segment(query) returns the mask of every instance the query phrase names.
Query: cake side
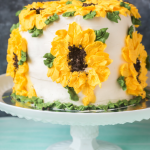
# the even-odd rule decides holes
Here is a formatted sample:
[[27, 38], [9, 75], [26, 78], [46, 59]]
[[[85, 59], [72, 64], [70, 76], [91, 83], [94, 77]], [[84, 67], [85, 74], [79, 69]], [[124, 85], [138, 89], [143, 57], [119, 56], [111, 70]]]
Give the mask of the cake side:
[[[106, 1], [86, 1], [86, 3], [78, 1], [64, 1], [56, 2], [34, 3], [25, 7], [19, 15], [20, 23], [20, 29], [12, 29], [14, 28], [18, 28], [18, 24], [12, 28], [11, 37], [13, 37], [16, 31], [21, 41], [26, 41], [26, 44], [22, 44], [16, 51], [15, 48], [19, 43], [12, 44], [15, 39], [11, 38], [10, 41], [8, 51], [8, 64], [7, 75], [11, 75], [14, 79], [15, 84], [13, 91], [16, 95], [20, 95], [23, 100], [27, 99], [32, 103], [40, 98], [40, 108], [44, 106], [43, 102], [50, 102], [52, 107], [52, 105], [59, 100], [59, 104], [71, 104], [75, 106], [90, 105], [101, 108], [101, 106], [113, 107], [117, 107], [123, 103], [126, 105], [139, 102], [141, 99], [146, 97], [145, 87], [147, 86], [146, 82], [147, 78], [146, 76], [149, 63], [148, 61], [148, 57], [143, 45], [141, 44], [142, 36], [135, 31], [133, 25], [136, 27], [141, 25], [139, 12], [134, 5], [125, 2], [114, 0]], [[129, 39], [133, 46], [130, 45], [128, 41]]]
[[[105, 105], [110, 101], [114, 103], [122, 99], [126, 99], [128, 100], [132, 98], [132, 96], [127, 94], [120, 87], [117, 82], [119, 76], [119, 72], [118, 68], [125, 62], [121, 56], [121, 50], [125, 45], [124, 39], [125, 39], [128, 29], [132, 24], [130, 16], [127, 17], [121, 16], [121, 20], [118, 24], [110, 21], [106, 18], [97, 17], [90, 20], [83, 20], [82, 16], [76, 16], [69, 18], [65, 18], [59, 15], [59, 20], [50, 25], [44, 30], [43, 35], [39, 38], [35, 38], [31, 36], [29, 32], [21, 32], [22, 37], [26, 39], [28, 44], [28, 55], [29, 75], [36, 91], [38, 96], [39, 97], [43, 98], [45, 102], [53, 102], [58, 99], [62, 102], [70, 102], [70, 99], [67, 90], [63, 87], [55, 82], [53, 84], [51, 78], [47, 77], [47, 66], [44, 65], [43, 60], [44, 60], [43, 56], [47, 53], [49, 53], [51, 48], [52, 48], [51, 43], [56, 36], [55, 34], [57, 30], [63, 29], [68, 30], [69, 24], [75, 22], [79, 24], [83, 30], [92, 29], [97, 30], [103, 28], [108, 28], [107, 32], [109, 32], [109, 37], [106, 41], [107, 48], [106, 46], [105, 52], [109, 54], [109, 57], [113, 60], [112, 64], [108, 66], [111, 72], [109, 76], [108, 80], [103, 83], [101, 89], [98, 85], [95, 89], [94, 92], [96, 96], [96, 103], [97, 105], [101, 104]], [[80, 105], [82, 104], [82, 100], [84, 96], [81, 92], [79, 95], [80, 98], [78, 102], [71, 101], [73, 104]]]

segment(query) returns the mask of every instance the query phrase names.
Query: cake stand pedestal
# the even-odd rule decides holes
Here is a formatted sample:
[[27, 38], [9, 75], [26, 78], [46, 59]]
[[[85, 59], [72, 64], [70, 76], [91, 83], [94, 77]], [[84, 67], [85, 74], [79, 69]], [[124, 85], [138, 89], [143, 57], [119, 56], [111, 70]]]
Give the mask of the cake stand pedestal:
[[123, 124], [127, 122], [131, 123], [135, 121], [140, 121], [144, 119], [149, 119], [150, 117], [150, 101], [148, 101], [142, 102], [140, 106], [130, 107], [127, 108], [122, 110], [116, 110], [107, 112], [95, 113], [86, 113], [78, 112], [80, 113], [70, 112], [46, 111], [43, 111], [25, 108], [19, 107], [14, 106], [11, 102], [9, 97], [5, 99], [1, 97], [8, 95], [8, 94], [13, 85], [13, 82], [11, 78], [1, 74], [0, 79], [0, 110], [5, 111], [5, 112], [14, 116], [18, 116], [20, 118], [24, 118], [28, 120], [40, 121], [44, 123], [50, 123], [64, 125], [70, 125], [71, 127], [71, 134], [74, 142], [68, 141], [63, 142], [53, 145], [46, 149], [49, 150], [123, 150], [117, 146], [116, 145], [101, 141], [96, 141], [96, 137], [97, 137], [99, 133], [99, 129], [98, 126], [101, 125], [108, 125]]
[[69, 141], [66, 141], [58, 143], [47, 148], [47, 150], [122, 150], [122, 149], [115, 145], [107, 142], [101, 141], [97, 141], [96, 138], [99, 134], [99, 127], [97, 126], [71, 126], [71, 130], [70, 132], [73, 139], [73, 142]]

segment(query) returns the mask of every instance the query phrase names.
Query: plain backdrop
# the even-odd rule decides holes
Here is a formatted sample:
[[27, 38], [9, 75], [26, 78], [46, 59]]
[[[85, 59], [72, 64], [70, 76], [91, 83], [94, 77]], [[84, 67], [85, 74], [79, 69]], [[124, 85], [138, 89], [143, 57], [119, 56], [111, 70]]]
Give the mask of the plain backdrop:
[[[22, 9], [22, 7], [33, 2], [38, 1], [36, 0], [0, 0], [0, 74], [4, 74], [6, 71], [7, 62], [6, 61], [6, 57], [7, 49], [8, 39], [10, 35], [10, 31], [9, 31], [13, 23], [18, 23], [18, 17], [14, 16], [17, 11]], [[144, 44], [147, 51], [150, 54], [150, 15], [150, 0], [129, 0], [127, 1], [133, 4], [138, 8], [140, 13], [142, 17], [142, 26], [138, 28], [138, 31], [144, 36], [143, 40], [143, 44]], [[0, 117], [4, 116], [7, 114], [0, 112]], [[42, 0], [45, 1], [47, 0]]]

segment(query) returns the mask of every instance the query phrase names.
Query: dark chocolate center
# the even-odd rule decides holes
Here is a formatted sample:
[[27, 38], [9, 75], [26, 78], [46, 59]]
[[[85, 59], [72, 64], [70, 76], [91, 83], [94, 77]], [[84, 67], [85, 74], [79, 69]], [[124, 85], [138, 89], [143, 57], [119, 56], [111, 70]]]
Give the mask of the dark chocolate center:
[[85, 69], [85, 67], [86, 69], [88, 65], [85, 63], [86, 52], [85, 51], [82, 47], [83, 46], [79, 46], [79, 49], [77, 46], [76, 48], [74, 44], [73, 46], [69, 46], [68, 48], [69, 50], [68, 59], [69, 57], [68, 64], [71, 68], [71, 72], [78, 71], [84, 71]]
[[137, 76], [137, 80], [140, 84], [141, 82], [139, 79], [141, 66], [141, 65], [140, 61], [137, 57], [136, 64], [134, 64], [134, 67], [138, 74]]
[[36, 10], [36, 14], [40, 14], [40, 10], [44, 10], [46, 8], [40, 8], [40, 6], [37, 10], [36, 8], [31, 8], [30, 11], [32, 10]]
[[16, 69], [18, 69], [18, 56], [14, 53], [13, 52], [14, 56], [13, 58], [14, 62], [13, 64]]
[[93, 5], [97, 5], [93, 3], [91, 3], [87, 4], [89, 3], [83, 3], [82, 7], [87, 7]]

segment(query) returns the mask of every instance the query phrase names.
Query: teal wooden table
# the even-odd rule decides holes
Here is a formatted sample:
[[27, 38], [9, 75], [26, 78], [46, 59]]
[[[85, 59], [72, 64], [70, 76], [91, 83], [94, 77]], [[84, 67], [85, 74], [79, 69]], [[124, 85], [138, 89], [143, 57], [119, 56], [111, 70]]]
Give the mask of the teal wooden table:
[[[7, 117], [9, 118], [0, 118], [0, 150], [44, 150], [49, 146], [55, 143], [66, 140], [71, 140], [70, 131], [70, 127], [68, 126], [57, 125], [49, 124], [45, 124], [40, 122], [28, 121], [28, 120], [11, 117]], [[105, 126], [99, 126], [100, 134], [98, 138], [98, 139], [110, 142], [116, 144], [122, 148], [124, 150], [150, 150], [150, 120], [144, 120], [141, 122], [135, 122], [131, 124], [127, 123], [123, 125]]]

